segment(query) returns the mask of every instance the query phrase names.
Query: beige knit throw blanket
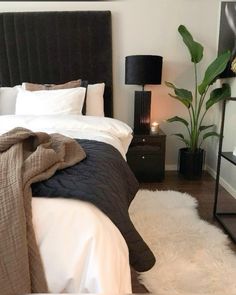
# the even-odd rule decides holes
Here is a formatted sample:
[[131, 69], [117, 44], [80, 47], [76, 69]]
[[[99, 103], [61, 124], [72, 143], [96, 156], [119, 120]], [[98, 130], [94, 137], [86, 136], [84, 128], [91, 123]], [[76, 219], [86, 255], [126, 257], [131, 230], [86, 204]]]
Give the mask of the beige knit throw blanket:
[[29, 293], [46, 293], [48, 290], [42, 263], [34, 232], [32, 221], [31, 202], [32, 194], [30, 185], [34, 182], [42, 181], [52, 176], [56, 170], [64, 168], [73, 165], [77, 163], [86, 157], [85, 153], [79, 144], [74, 140], [58, 134], [34, 133], [29, 130], [22, 128], [16, 128], [0, 136], [0, 294], [5, 295], [19, 295]]

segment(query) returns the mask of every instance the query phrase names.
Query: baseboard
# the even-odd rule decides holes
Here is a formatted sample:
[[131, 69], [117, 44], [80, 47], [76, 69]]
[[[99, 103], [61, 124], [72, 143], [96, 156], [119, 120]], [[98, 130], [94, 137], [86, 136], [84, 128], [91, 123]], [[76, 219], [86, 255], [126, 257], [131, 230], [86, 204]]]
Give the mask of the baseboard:
[[[165, 170], [168, 171], [177, 171], [178, 169], [178, 165], [176, 164], [174, 165], [168, 164], [166, 165], [165, 166]], [[204, 164], [203, 170], [206, 170], [206, 166]]]
[[[178, 169], [177, 165], [171, 165], [167, 164], [166, 166], [165, 164], [165, 170], [168, 171], [177, 171]], [[203, 169], [204, 170], [206, 170], [205, 165]]]
[[[236, 199], [236, 190], [226, 181], [220, 176], [220, 180], [219, 181], [222, 186]], [[216, 171], [209, 166], [206, 166], [206, 169], [213, 178], [216, 178]]]
[[177, 171], [177, 165], [165, 165], [165, 170], [168, 171]]
[[215, 179], [216, 179], [216, 171], [209, 166], [207, 164], [206, 169], [211, 176]]

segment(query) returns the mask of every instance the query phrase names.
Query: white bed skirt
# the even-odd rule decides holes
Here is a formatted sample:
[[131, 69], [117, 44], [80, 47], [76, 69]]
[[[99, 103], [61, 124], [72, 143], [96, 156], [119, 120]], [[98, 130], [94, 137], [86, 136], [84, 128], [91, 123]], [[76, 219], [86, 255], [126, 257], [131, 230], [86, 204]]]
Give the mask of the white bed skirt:
[[87, 202], [76, 200], [41, 198], [33, 198], [32, 205], [34, 228], [45, 270], [49, 289], [51, 293], [109, 293], [113, 294], [124, 293], [132, 293], [128, 249], [125, 240], [119, 231], [109, 218], [93, 205]]

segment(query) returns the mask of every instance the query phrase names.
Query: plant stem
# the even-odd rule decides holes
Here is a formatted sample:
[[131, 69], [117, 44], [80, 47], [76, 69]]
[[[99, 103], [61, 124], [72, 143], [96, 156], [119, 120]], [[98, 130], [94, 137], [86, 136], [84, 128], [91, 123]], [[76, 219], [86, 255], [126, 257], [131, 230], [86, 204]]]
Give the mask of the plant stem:
[[198, 64], [194, 63], [194, 69], [195, 85], [194, 102], [194, 108], [192, 107], [193, 118], [192, 131], [192, 137], [191, 135], [190, 140], [191, 145], [190, 147], [193, 152], [196, 149], [197, 145], [197, 141], [198, 137], [197, 132], [197, 118], [198, 120], [197, 111], [197, 105], [198, 95], [198, 91], [197, 86], [198, 88], [197, 71], [197, 65]]
[[198, 64], [194, 63], [194, 67], [195, 81], [195, 97], [194, 95], [195, 103], [195, 110], [197, 110], [197, 92], [198, 88], [197, 73], [197, 65]]
[[205, 116], [208, 110], [205, 110], [200, 121], [199, 126], [200, 127]]
[[188, 126], [187, 128], [189, 135], [190, 140], [191, 140], [191, 136], [192, 124], [192, 120], [191, 116], [192, 118], [191, 113], [188, 107], [188, 111], [190, 119], [190, 129]]
[[[198, 142], [200, 133], [199, 129], [202, 123], [204, 116], [205, 118], [206, 110], [204, 113], [199, 123], [199, 117], [201, 112], [202, 106], [204, 101], [209, 88], [209, 85], [208, 85], [204, 93], [201, 95], [198, 106], [198, 108], [196, 104], [196, 110], [195, 127], [195, 132], [194, 136], [195, 142], [194, 146], [195, 145], [194, 149], [196, 149], [198, 145]], [[195, 90], [197, 90], [197, 85], [196, 88]], [[200, 144], [199, 149], [201, 145], [202, 144]]]
[[[198, 128], [198, 130], [199, 130], [202, 124], [204, 118], [208, 110], [205, 110], [199, 122], [200, 113], [202, 112], [200, 112], [204, 101], [209, 88], [209, 86], [208, 86], [205, 91], [203, 95], [201, 97], [199, 105], [198, 113], [197, 118], [198, 116], [197, 120], [199, 121]], [[200, 132], [200, 131], [198, 131], [198, 136], [199, 138]], [[199, 146], [200, 149], [200, 145], [201, 147], [203, 140]]]
[[208, 86], [205, 91], [202, 95], [200, 99], [199, 106], [197, 114], [197, 115], [199, 119], [200, 112], [204, 101], [209, 88], [209, 86]]
[[190, 149], [193, 150], [194, 141], [195, 133], [195, 114], [194, 109], [191, 103], [191, 110], [189, 111], [192, 122], [191, 127], [190, 143]]

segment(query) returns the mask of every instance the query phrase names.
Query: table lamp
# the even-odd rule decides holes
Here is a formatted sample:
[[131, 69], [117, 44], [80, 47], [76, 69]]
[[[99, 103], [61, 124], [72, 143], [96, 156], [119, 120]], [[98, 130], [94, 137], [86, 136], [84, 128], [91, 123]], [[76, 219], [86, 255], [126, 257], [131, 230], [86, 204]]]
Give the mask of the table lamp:
[[145, 133], [150, 131], [150, 120], [151, 98], [151, 91], [144, 91], [144, 86], [147, 84], [161, 84], [162, 69], [162, 65], [163, 57], [154, 55], [134, 55], [130, 56], [127, 56], [125, 62], [125, 84], [138, 85], [142, 85], [142, 91], [135, 91], [135, 96], [134, 119], [134, 133]]

